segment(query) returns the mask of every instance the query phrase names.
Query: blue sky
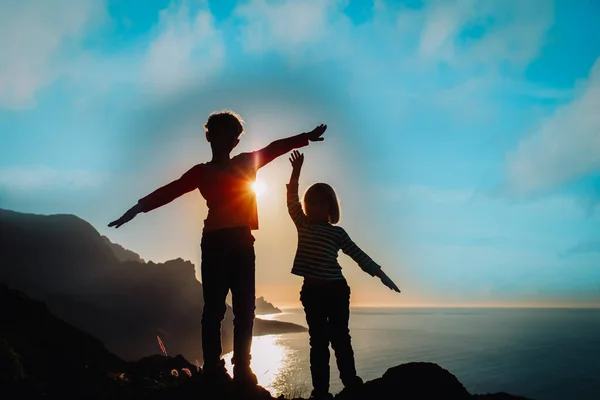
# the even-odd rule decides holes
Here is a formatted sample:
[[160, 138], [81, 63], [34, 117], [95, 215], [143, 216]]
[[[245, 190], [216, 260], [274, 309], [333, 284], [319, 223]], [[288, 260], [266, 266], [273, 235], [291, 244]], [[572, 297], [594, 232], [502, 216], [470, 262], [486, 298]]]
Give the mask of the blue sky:
[[[302, 186], [321, 180], [333, 184], [342, 200], [344, 226], [356, 242], [385, 268], [404, 292], [400, 296], [389, 292], [342, 256], [345, 273], [352, 286], [354, 304], [427, 305], [600, 305], [600, 234], [598, 230], [600, 185], [600, 27], [596, 22], [600, 4], [592, 1], [309, 1], [147, 1], [142, 8], [137, 1], [68, 0], [48, 2], [0, 0], [0, 169], [0, 207], [34, 213], [74, 213], [92, 223], [103, 234], [150, 259], [160, 261], [180, 257], [197, 262], [205, 205], [199, 193], [190, 194], [115, 231], [105, 227], [141, 197], [211, 156], [201, 127], [210, 111], [230, 107], [245, 117], [247, 130], [238, 151], [251, 150], [326, 122], [329, 127], [325, 142], [307, 148]], [[281, 304], [297, 304], [298, 279], [288, 274], [295, 248], [294, 231], [285, 211], [284, 192], [290, 168], [283, 157], [259, 173], [268, 190], [258, 201], [262, 228], [257, 233], [257, 291]]]

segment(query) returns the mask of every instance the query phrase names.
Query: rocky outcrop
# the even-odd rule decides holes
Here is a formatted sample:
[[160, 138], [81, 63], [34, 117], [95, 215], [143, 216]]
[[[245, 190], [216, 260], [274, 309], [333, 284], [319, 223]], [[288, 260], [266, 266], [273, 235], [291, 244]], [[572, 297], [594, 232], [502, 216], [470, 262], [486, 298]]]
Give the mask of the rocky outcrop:
[[256, 301], [256, 314], [259, 315], [265, 315], [272, 314], [281, 313], [281, 310], [273, 305], [273, 304], [266, 301], [264, 297], [260, 296], [262, 297], [257, 298]]

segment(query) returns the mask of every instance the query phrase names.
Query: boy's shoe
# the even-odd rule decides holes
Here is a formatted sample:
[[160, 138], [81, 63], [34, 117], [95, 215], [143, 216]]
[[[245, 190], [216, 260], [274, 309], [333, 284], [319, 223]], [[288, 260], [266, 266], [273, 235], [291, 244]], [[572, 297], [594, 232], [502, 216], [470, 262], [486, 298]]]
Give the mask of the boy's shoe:
[[206, 365], [203, 369], [202, 377], [207, 384], [214, 385], [223, 385], [231, 382], [232, 378], [231, 377], [226, 370], [224, 362], [222, 362], [214, 366], [207, 368]]
[[258, 385], [258, 381], [256, 376], [251, 369], [250, 366], [243, 365], [238, 366], [234, 365], [233, 372], [234, 370], [234, 375], [233, 379], [235, 383], [241, 384], [243, 385], [254, 386]]

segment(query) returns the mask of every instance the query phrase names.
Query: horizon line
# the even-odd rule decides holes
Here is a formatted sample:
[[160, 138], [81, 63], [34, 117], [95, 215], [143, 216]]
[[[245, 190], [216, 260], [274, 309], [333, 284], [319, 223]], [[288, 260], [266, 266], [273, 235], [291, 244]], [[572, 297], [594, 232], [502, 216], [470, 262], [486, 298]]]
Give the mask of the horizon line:
[[[350, 309], [433, 309], [600, 309], [600, 305], [408, 305], [410, 306], [402, 305], [351, 305]], [[280, 310], [291, 309], [302, 309], [301, 305], [296, 306], [288, 305], [286, 306], [277, 306]]]

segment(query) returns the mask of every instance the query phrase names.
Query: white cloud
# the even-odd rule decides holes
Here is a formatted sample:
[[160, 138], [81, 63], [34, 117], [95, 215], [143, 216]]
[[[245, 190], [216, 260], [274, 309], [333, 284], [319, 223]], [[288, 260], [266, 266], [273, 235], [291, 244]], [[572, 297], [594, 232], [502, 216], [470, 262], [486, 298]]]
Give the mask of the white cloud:
[[[403, 8], [399, 11], [380, 1], [375, 2], [373, 19], [355, 27], [343, 12], [347, 1], [250, 0], [237, 6], [229, 23], [242, 22], [237, 35], [246, 51], [277, 51], [285, 54], [291, 59], [307, 63], [333, 58], [356, 73], [374, 63], [368, 59], [374, 48], [384, 49], [389, 54], [385, 74], [398, 74], [398, 55], [406, 62], [416, 57], [403, 45], [409, 25], [412, 32], [421, 32], [420, 40], [409, 39], [426, 62], [445, 60], [469, 73], [482, 64], [496, 68], [502, 60], [522, 66], [537, 54], [552, 18], [552, 9], [547, 2], [529, 1], [478, 2], [473, 0], [461, 0], [454, 2], [434, 1], [417, 10]], [[223, 66], [226, 50], [223, 32], [216, 28], [213, 16], [205, 2], [174, 2], [160, 13], [159, 23], [152, 32], [147, 50], [141, 53], [135, 44], [122, 53], [108, 56], [82, 52], [78, 42], [88, 33], [91, 26], [107, 16], [103, 0], [58, 0], [51, 3], [28, 0], [17, 2], [0, 0], [3, 9], [0, 15], [0, 42], [3, 52], [0, 56], [0, 106], [15, 108], [32, 106], [36, 92], [62, 74], [104, 88], [124, 82], [139, 83], [160, 93], [171, 92], [209, 78]], [[483, 26], [487, 33], [481, 37], [464, 43], [458, 40], [461, 32], [474, 24]]]
[[177, 6], [172, 3], [169, 8], [161, 11], [155, 39], [150, 43], [143, 68], [143, 79], [145, 83], [162, 93], [169, 93], [185, 87], [189, 84], [204, 80], [222, 64], [225, 56], [225, 47], [221, 32], [215, 28], [213, 16], [205, 5], [194, 14], [186, 2]]
[[507, 10], [490, 10], [488, 15], [497, 20], [482, 39], [476, 42], [470, 50], [470, 54], [481, 62], [498, 62], [506, 61], [517, 67], [524, 67], [537, 57], [546, 37], [547, 33], [554, 21], [554, 11], [552, 2], [545, 0], [537, 1], [523, 1], [495, 3], [490, 1], [483, 4], [507, 6]]
[[102, 184], [105, 175], [99, 173], [85, 170], [70, 169], [57, 169], [44, 166], [31, 166], [27, 167], [17, 166], [0, 168], [0, 188], [21, 192], [42, 190], [47, 189], [78, 189], [95, 188]]
[[553, 115], [542, 122], [538, 128], [526, 136], [508, 158], [508, 181], [510, 189], [517, 193], [526, 194], [546, 190], [569, 181], [581, 175], [596, 171], [600, 168], [600, 57], [590, 72], [589, 78], [573, 101], [557, 109]]
[[[472, 121], [490, 121], [498, 112], [493, 94], [526, 91], [534, 98], [563, 96], [542, 87], [527, 87], [522, 78], [523, 69], [538, 55], [554, 17], [552, 3], [544, 0], [525, 2], [514, 0], [499, 2], [479, 2], [474, 0], [442, 1], [429, 1], [421, 8], [394, 7], [381, 1], [375, 2], [371, 19], [355, 27], [345, 14], [343, 2], [251, 0], [236, 8], [234, 15], [242, 21], [239, 37], [245, 50], [249, 52], [277, 52], [284, 55], [293, 64], [305, 65], [325, 60], [334, 62], [353, 77], [346, 87], [357, 94], [365, 91], [365, 82], [372, 82], [382, 76], [387, 76], [389, 87], [395, 87], [388, 104], [397, 104], [399, 109], [413, 93], [432, 106], [451, 110], [458, 119]], [[445, 62], [450, 69], [440, 74], [439, 62]], [[470, 102], [477, 103], [479, 107], [466, 110], [464, 105]], [[444, 81], [453, 85], [440, 87], [438, 81]], [[512, 78], [511, 84], [507, 86], [507, 78]], [[385, 53], [385, 63], [380, 57]]]
[[237, 7], [234, 14], [245, 22], [242, 29], [240, 39], [246, 51], [268, 51], [273, 50], [290, 54], [298, 50], [300, 46], [317, 44], [332, 34], [340, 34], [331, 26], [332, 22], [339, 22], [343, 18], [343, 13], [339, 11], [338, 6], [339, 1], [329, 1], [311, 0], [299, 1], [287, 0], [275, 2], [264, 0], [252, 0]]
[[[546, 0], [530, 1], [510, 0], [499, 2], [479, 2], [471, 0], [463, 0], [455, 2], [435, 1], [422, 10], [426, 15], [419, 45], [419, 54], [427, 60], [437, 59], [445, 61], [458, 68], [468, 69], [486, 67], [493, 70], [498, 68], [501, 62], [507, 62], [518, 68], [525, 66], [536, 57], [552, 24], [554, 16], [553, 3]], [[480, 32], [468, 35], [468, 30]]]
[[[414, 9], [403, 7], [393, 9], [383, 2], [375, 1], [372, 19], [361, 26], [355, 26], [348, 30], [350, 20], [344, 13], [344, 1], [307, 0], [302, 2], [289, 0], [272, 1], [266, 0], [251, 0], [235, 8], [235, 15], [243, 21], [240, 38], [246, 51], [277, 51], [293, 57], [302, 47], [319, 45], [321, 52], [324, 45], [336, 55], [335, 43], [344, 46], [351, 43], [357, 56], [373, 47], [386, 48], [391, 45], [403, 43], [404, 36], [414, 30], [421, 33], [417, 41], [416, 51], [424, 63], [445, 61], [454, 67], [463, 68], [469, 71], [484, 64], [491, 69], [499, 68], [499, 63], [505, 61], [519, 67], [524, 66], [536, 56], [553, 21], [553, 6], [550, 0], [483, 2], [472, 0], [459, 0], [451, 2], [440, 0], [428, 1], [422, 8]], [[366, 41], [360, 34], [382, 32], [381, 37], [371, 37]], [[481, 29], [480, 35], [463, 36], [466, 31]], [[404, 51], [402, 56], [411, 59], [415, 57], [413, 53]], [[395, 26], [395, 32], [383, 27], [383, 25]], [[361, 52], [356, 45], [368, 47]]]
[[428, 57], [436, 55], [442, 58], [451, 57], [454, 51], [454, 40], [461, 27], [472, 15], [474, 5], [472, 1], [461, 1], [459, 2], [442, 2], [436, 3], [427, 9], [426, 13], [426, 17], [419, 45], [419, 52], [421, 56]]
[[105, 12], [102, 0], [59, 0], [50, 2], [46, 1], [27, 0], [11, 1], [0, 1], [0, 49], [0, 107], [15, 109], [30, 107], [35, 103], [35, 97], [38, 91], [59, 76], [66, 65], [65, 53], [78, 48], [78, 42], [94, 24], [104, 18]]
[[[545, 100], [563, 101], [569, 98], [570, 93], [527, 82], [523, 74], [528, 64], [537, 57], [554, 19], [554, 10], [551, 2], [543, 0], [527, 2], [508, 0], [500, 2], [491, 2], [468, 0], [449, 1], [433, 0], [425, 3], [424, 7], [417, 9], [401, 10], [397, 16], [398, 38], [409, 36], [416, 45], [413, 49], [411, 43], [403, 43], [404, 52], [400, 56], [399, 68], [395, 70], [399, 77], [411, 77], [398, 85], [405, 88], [410, 87], [422, 105], [449, 112], [443, 115], [463, 125], [487, 124], [506, 112], [507, 107], [498, 107], [498, 99], [513, 96], [528, 96], [532, 101]], [[476, 104], [478, 107], [465, 107], [465, 104]], [[410, 37], [416, 31], [417, 37]]]

